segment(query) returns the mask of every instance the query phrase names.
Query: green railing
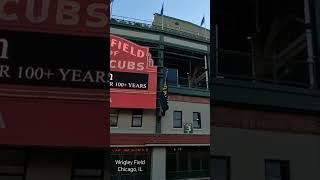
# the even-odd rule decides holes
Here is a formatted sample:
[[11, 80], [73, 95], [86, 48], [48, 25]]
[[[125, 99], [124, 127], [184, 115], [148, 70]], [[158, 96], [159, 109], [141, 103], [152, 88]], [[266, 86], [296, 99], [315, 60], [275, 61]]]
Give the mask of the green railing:
[[137, 19], [120, 16], [113, 15], [111, 19], [111, 24], [117, 24], [129, 26], [151, 30], [161, 31], [173, 34], [187, 37], [199, 40], [201, 40], [209, 42], [210, 38], [210, 36], [206, 36], [207, 31], [205, 31], [205, 33], [194, 32], [187, 29], [171, 27], [165, 24], [163, 26], [159, 24], [155, 24], [150, 21], [141, 20]]
[[215, 63], [216, 65], [216, 78], [223, 79], [229, 79], [249, 81], [256, 83], [260, 82], [274, 85], [278, 85], [291, 86], [303, 88], [310, 88], [308, 63], [306, 59], [292, 59], [288, 60], [284, 59], [279, 59], [276, 57], [252, 57], [251, 53], [237, 51], [225, 50], [217, 50], [216, 53]]
[[190, 79], [182, 77], [178, 77], [178, 81], [176, 83], [170, 82], [168, 82], [168, 85], [173, 86], [179, 88], [188, 88], [197, 89], [208, 90], [207, 86], [207, 82], [204, 78], [204, 80], [196, 81], [198, 82], [194, 81], [191, 81]]

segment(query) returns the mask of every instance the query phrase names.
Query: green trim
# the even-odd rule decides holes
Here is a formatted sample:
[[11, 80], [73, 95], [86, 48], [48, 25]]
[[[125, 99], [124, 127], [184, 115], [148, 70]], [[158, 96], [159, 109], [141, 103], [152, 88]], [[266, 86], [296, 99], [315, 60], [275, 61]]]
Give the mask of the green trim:
[[[199, 53], [208, 54], [208, 51], [197, 49], [192, 48], [190, 47], [179, 45], [173, 43], [163, 42], [164, 45], [175, 48], [181, 50], [188, 50]], [[158, 44], [160, 42], [158, 41], [153, 41], [141, 38], [129, 36], [122, 35], [118, 35], [126, 39], [130, 40], [143, 42], [150, 43]]]
[[158, 64], [157, 81], [157, 105], [156, 128], [155, 130], [157, 134], [161, 134], [161, 121], [162, 119], [161, 110], [159, 98], [160, 98], [160, 93], [162, 93], [161, 89], [163, 85], [163, 75], [164, 57], [164, 52], [163, 39], [163, 35], [160, 35], [159, 47], [158, 54]]
[[270, 106], [277, 107], [310, 111], [320, 111], [320, 92], [313, 90], [283, 86], [261, 83], [254, 83], [238, 80], [214, 79], [212, 94], [216, 102], [222, 101], [223, 102], [230, 102], [247, 104], [258, 105]]
[[152, 33], [156, 35], [162, 34], [171, 35], [177, 37], [182, 37], [182, 38], [191, 40], [197, 42], [208, 43], [211, 41], [209, 40], [204, 40], [204, 38], [196, 38], [193, 36], [183, 35], [186, 34], [178, 31], [175, 32], [175, 30], [170, 31], [155, 29], [146, 28], [140, 27], [133, 25], [123, 24], [112, 22], [110, 24], [110, 27], [116, 28], [116, 26], [119, 27], [124, 27], [120, 29], [122, 29], [137, 30], [141, 32], [145, 32]]
[[134, 40], [143, 42], [152, 43], [159, 44], [159, 41], [157, 40], [153, 40], [137, 37], [133, 36], [129, 36], [123, 35], [113, 34], [119, 36], [120, 36], [126, 39], [130, 40]]
[[[160, 34], [149, 33], [153, 35], [158, 35], [160, 36], [160, 41], [156, 40], [152, 40], [138, 37], [134, 36], [121, 35], [117, 35], [120, 36], [129, 40], [134, 40], [144, 42], [153, 43], [157, 44], [161, 42], [162, 44], [174, 47], [178, 49], [185, 50], [190, 50], [196, 52], [202, 53], [206, 53], [210, 52], [210, 48], [207, 49], [209, 50], [203, 50], [186, 46], [181, 45], [173, 43], [167, 42], [163, 42], [165, 41], [161, 38], [162, 36], [163, 39], [164, 35]], [[207, 42], [202, 42], [200, 43], [194, 40], [189, 42], [194, 43], [201, 45], [204, 45], [210, 47], [210, 44]], [[169, 36], [167, 37], [174, 38], [180, 40], [186, 41], [187, 40], [180, 37]], [[132, 32], [132, 29], [131, 30]]]
[[204, 55], [209, 53], [207, 51], [203, 51], [196, 49], [189, 48], [184, 46], [181, 46], [177, 45], [179, 46], [175, 45], [177, 44], [165, 43], [165, 46], [169, 48], [173, 48], [184, 51], [188, 50], [186, 51], [191, 51], [195, 53], [203, 54]]
[[164, 45], [171, 47], [178, 48], [176, 49], [183, 50], [189, 50], [195, 52], [206, 54], [208, 53], [208, 51], [197, 49], [195, 49], [190, 47], [179, 45], [172, 43], [164, 42]]

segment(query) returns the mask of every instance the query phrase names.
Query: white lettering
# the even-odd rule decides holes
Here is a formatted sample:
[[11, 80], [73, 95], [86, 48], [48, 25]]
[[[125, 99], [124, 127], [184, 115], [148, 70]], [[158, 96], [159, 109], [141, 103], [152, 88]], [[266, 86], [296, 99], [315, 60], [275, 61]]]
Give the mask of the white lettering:
[[66, 77], [69, 73], [71, 70], [69, 69], [68, 68], [65, 72], [65, 70], [61, 68], [59, 69], [58, 69], [62, 76], [62, 81], [66, 81]]
[[144, 70], [144, 63], [137, 63], [137, 70], [141, 71]]
[[128, 49], [129, 47], [130, 46], [126, 43], [124, 43], [123, 46], [123, 51], [127, 53], [129, 53]]
[[6, 20], [9, 21], [18, 20], [18, 16], [14, 13], [10, 14], [7, 14], [5, 11], [5, 7], [7, 4], [8, 3], [11, 1], [12, 2], [18, 3], [20, 1], [18, 0], [1, 0], [0, 3], [0, 19]]
[[0, 78], [6, 77], [4, 78], [10, 78], [9, 73], [8, 75], [9, 67], [10, 66], [4, 65], [0, 65]]
[[82, 80], [80, 78], [81, 74], [81, 70], [72, 70], [72, 81], [76, 82], [80, 82]]
[[141, 50], [138, 49], [137, 53], [137, 57], [142, 58], [145, 56], [145, 52]]
[[[105, 79], [106, 75], [105, 72], [101, 71], [97, 71], [96, 74], [96, 80], [97, 84], [99, 82], [105, 83], [106, 82]], [[112, 80], [112, 78], [109, 79]]]
[[1, 42], [0, 46], [1, 44], [2, 46], [0, 53], [0, 59], [8, 59], [8, 41], [5, 39], [0, 39], [0, 44]]
[[110, 60], [110, 68], [113, 69], [121, 69], [134, 70], [143, 71], [145, 68], [145, 63], [141, 62], [137, 63], [133, 61], [125, 61], [117, 60], [119, 61], [115, 60]]
[[115, 60], [110, 60], [110, 68], [114, 68], [113, 69], [118, 67], [115, 65], [117, 61]]
[[[94, 3], [90, 5], [89, 5], [87, 9], [87, 12], [89, 16], [99, 19], [99, 21], [98, 22], [90, 21], [89, 17], [86, 22], [86, 25], [90, 27], [105, 27], [107, 25], [108, 21], [108, 19], [106, 15], [107, 13], [107, 5], [102, 3]], [[100, 9], [103, 10], [103, 14], [101, 11], [100, 13], [96, 11], [96, 10]]]
[[84, 82], [88, 80], [91, 82], [94, 82], [94, 80], [91, 73], [90, 72], [89, 70], [85, 75], [83, 79], [81, 80]]
[[[79, 22], [79, 18], [80, 20], [78, 13], [80, 10], [80, 4], [74, 1], [63, 0], [59, 0], [58, 2], [57, 17], [57, 24], [66, 25], [77, 25]], [[68, 16], [69, 18], [70, 19], [66, 19], [65, 16]], [[68, 8], [65, 7], [70, 7]]]
[[34, 16], [35, 2], [35, 0], [28, 0], [27, 3], [26, 16], [29, 20], [31, 22], [36, 23], [40, 23], [44, 21], [48, 18], [49, 2], [49, 0], [42, 0], [42, 2], [41, 15], [37, 17]]
[[135, 68], [135, 62], [129, 61], [128, 64], [128, 69], [130, 70], [134, 70]]

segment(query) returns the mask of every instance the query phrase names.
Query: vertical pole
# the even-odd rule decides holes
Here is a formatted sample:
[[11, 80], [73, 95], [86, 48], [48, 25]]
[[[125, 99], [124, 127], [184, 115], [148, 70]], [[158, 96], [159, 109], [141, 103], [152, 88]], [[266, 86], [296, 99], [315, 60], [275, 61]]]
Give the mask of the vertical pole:
[[160, 40], [159, 44], [158, 57], [159, 57], [158, 62], [157, 87], [157, 100], [156, 117], [156, 122], [155, 133], [157, 134], [161, 134], [161, 121], [162, 119], [161, 110], [160, 99], [159, 101], [162, 92], [161, 87], [163, 87], [163, 80], [164, 76], [163, 72], [164, 66], [164, 50], [163, 39], [163, 35], [160, 35]]
[[254, 83], [256, 79], [256, 75], [255, 60], [255, 53], [254, 48], [253, 37], [248, 37], [246, 38], [250, 41], [251, 49], [251, 64], [252, 68], [251, 66], [252, 72], [252, 77]]
[[215, 39], [216, 43], [215, 41], [215, 52], [216, 54], [214, 58], [215, 58], [215, 63], [216, 61], [215, 66], [216, 71], [215, 74], [216, 77], [219, 73], [219, 67], [218, 69], [219, 63], [219, 48], [218, 44], [219, 46], [218, 34], [219, 32], [218, 25], [215, 25], [215, 35], [216, 33]]
[[[310, 27], [307, 27], [306, 29], [307, 47], [308, 56], [307, 60], [309, 72], [309, 86], [312, 90], [313, 89], [315, 84], [314, 75], [314, 59], [313, 48], [312, 37], [312, 33]], [[304, 6], [305, 20], [305, 24], [309, 24], [311, 23], [310, 16], [310, 7], [309, 0], [304, 0]]]
[[206, 55], [204, 55], [205, 67], [205, 69], [206, 73], [205, 71], [206, 75], [206, 86], [208, 90], [209, 88], [209, 83], [208, 70], [208, 64]]
[[256, 80], [256, 73], [255, 62], [255, 58], [254, 45], [253, 41], [251, 38], [251, 42], [252, 54], [252, 71], [253, 79]]
[[164, 27], [163, 20], [163, 14], [162, 17], [162, 30], [164, 29], [163, 25]]

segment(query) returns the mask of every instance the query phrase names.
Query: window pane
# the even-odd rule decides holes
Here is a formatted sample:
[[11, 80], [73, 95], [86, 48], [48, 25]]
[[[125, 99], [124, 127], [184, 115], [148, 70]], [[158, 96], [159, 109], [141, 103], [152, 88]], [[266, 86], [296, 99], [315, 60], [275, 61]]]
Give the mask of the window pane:
[[289, 164], [287, 161], [273, 160], [267, 160], [265, 163], [266, 180], [289, 180]]
[[173, 118], [174, 118], [173, 121], [173, 127], [176, 128], [181, 128], [182, 126], [182, 112], [180, 111], [174, 111]]
[[113, 127], [117, 127], [118, 122], [118, 118], [119, 110], [115, 109], [111, 109], [110, 114], [110, 126]]
[[139, 118], [133, 117], [132, 122], [132, 126], [135, 127], [141, 127], [142, 125], [142, 118], [138, 117]]
[[111, 115], [110, 118], [110, 126], [112, 127], [116, 127], [118, 122], [118, 116], [116, 115], [117, 116]]
[[101, 177], [103, 173], [105, 157], [105, 152], [101, 151], [102, 152], [97, 152], [91, 153], [93, 152], [82, 151], [84, 152], [78, 152], [73, 155], [72, 168], [72, 174], [73, 178], [72, 180], [99, 180], [103, 179]]
[[281, 174], [280, 176], [280, 163], [278, 162], [267, 162], [266, 165], [266, 176], [270, 179], [274, 179], [276, 177], [280, 178]]
[[182, 119], [182, 112], [180, 111], [174, 111], [174, 119]]
[[193, 114], [193, 118], [194, 120], [199, 118], [199, 113], [195, 112]]
[[11, 149], [7, 150], [0, 150], [0, 179], [3, 180], [23, 180], [23, 176], [25, 173], [25, 162], [26, 164], [25, 152], [22, 150], [14, 150]]
[[174, 128], [181, 128], [182, 127], [181, 123], [182, 125], [181, 120], [175, 120], [173, 123]]
[[199, 112], [194, 112], [193, 115], [193, 127], [196, 128], [201, 128], [201, 117]]
[[214, 180], [228, 180], [229, 171], [228, 166], [228, 159], [226, 158], [214, 158], [213, 161], [213, 174]]
[[142, 123], [143, 111], [140, 109], [135, 109], [134, 111], [133, 109], [132, 120], [132, 127], [142, 127]]

